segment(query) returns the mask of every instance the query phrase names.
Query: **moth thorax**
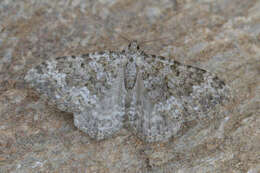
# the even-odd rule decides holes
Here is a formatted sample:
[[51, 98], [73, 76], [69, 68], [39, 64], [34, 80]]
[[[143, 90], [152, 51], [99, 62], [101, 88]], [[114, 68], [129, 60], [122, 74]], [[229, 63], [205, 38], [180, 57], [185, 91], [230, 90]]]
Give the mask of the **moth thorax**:
[[134, 88], [136, 82], [138, 70], [138, 68], [135, 62], [132, 62], [128, 61], [125, 66], [124, 73], [124, 78], [125, 86], [126, 90], [129, 90]]

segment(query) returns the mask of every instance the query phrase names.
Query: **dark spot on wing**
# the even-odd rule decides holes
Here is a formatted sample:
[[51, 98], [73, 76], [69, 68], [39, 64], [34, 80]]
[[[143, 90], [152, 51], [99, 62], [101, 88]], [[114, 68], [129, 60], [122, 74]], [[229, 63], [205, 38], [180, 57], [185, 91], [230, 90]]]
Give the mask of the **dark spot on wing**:
[[43, 70], [41, 66], [39, 65], [35, 67], [35, 68], [37, 72], [37, 73], [42, 74], [43, 74]]
[[225, 85], [224, 81], [220, 80], [218, 77], [214, 77], [213, 79], [214, 83], [211, 83], [212, 86], [218, 88], [222, 89]]
[[131, 62], [133, 62], [134, 61], [133, 57], [130, 57], [129, 60]]
[[131, 46], [131, 42], [128, 46], [129, 49]]
[[179, 76], [180, 75], [180, 71], [178, 69], [178, 65], [179, 64], [175, 63], [171, 65], [170, 66], [170, 67], [172, 71], [175, 75], [175, 76]]
[[173, 61], [176, 66], [180, 65], [181, 63], [177, 61]]
[[167, 59], [166, 58], [162, 56], [158, 56], [159, 59], [163, 60]]
[[100, 51], [99, 54], [102, 55], [106, 53], [104, 51]]
[[81, 63], [81, 67], [84, 68], [85, 66], [85, 64], [83, 63]]
[[68, 57], [64, 56], [61, 56], [63, 57], [58, 57], [55, 59], [59, 61], [60, 60], [64, 60]]
[[46, 68], [48, 67], [46, 66], [48, 66], [46, 62], [43, 62], [41, 65]]
[[187, 65], [188, 70], [189, 69], [194, 68], [193, 66]]
[[85, 54], [83, 54], [82, 57], [84, 58], [89, 57], [89, 53]]

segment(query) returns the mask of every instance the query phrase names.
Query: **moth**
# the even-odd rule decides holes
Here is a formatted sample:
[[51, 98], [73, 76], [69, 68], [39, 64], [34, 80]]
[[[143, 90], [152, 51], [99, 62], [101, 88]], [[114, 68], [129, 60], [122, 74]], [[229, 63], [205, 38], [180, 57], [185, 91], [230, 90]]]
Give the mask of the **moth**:
[[224, 105], [230, 98], [230, 90], [228, 86], [215, 75], [208, 72], [202, 69], [187, 65], [182, 64], [172, 59], [160, 56], [147, 54], [140, 49], [137, 41], [131, 41], [128, 47], [122, 51], [111, 51], [95, 52], [78, 56], [66, 56], [48, 60], [33, 68], [26, 73], [25, 80], [40, 93], [46, 95], [60, 110], [73, 113], [75, 126], [96, 140], [100, 140], [108, 138], [116, 134], [120, 129], [124, 127], [128, 129], [135, 135], [146, 142], [152, 142], [167, 141], [181, 130], [185, 122], [218, 116], [218, 108]]

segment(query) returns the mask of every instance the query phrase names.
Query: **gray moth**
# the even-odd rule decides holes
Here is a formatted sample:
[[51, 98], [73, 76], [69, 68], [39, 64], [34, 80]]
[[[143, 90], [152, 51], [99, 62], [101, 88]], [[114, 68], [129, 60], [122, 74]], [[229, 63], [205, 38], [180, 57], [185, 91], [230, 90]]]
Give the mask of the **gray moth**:
[[75, 126], [96, 140], [100, 140], [108, 138], [117, 133], [121, 128], [125, 127], [145, 142], [151, 142], [166, 141], [177, 134], [181, 129], [185, 122], [204, 118], [217, 116], [217, 107], [222, 106], [230, 99], [230, 89], [226, 84], [215, 75], [208, 72], [202, 69], [182, 64], [174, 60], [160, 56], [145, 54], [139, 47], [137, 41], [132, 41], [126, 50], [120, 51], [111, 51], [97, 52], [76, 56], [66, 56], [48, 60], [29, 70], [25, 77], [26, 81], [40, 93], [48, 97], [60, 110], [73, 113]]

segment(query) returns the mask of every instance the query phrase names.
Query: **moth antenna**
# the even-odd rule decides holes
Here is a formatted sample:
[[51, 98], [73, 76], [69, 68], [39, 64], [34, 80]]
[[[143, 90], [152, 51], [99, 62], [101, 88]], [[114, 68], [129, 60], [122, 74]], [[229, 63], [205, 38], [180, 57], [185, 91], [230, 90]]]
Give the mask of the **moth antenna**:
[[141, 44], [145, 44], [151, 42], [158, 41], [162, 40], [169, 39], [168, 37], [164, 37], [160, 38], [151, 40], [146, 40], [139, 43]]
[[[105, 21], [98, 16], [94, 14], [90, 14], [92, 17], [98, 19], [93, 21], [102, 26], [109, 31], [113, 33], [113, 32], [117, 34], [123, 39], [127, 41], [129, 43], [132, 41], [130, 40], [129, 40], [127, 36], [123, 35], [123, 34], [118, 32], [115, 30], [113, 30], [107, 27], [103, 24], [100, 22], [99, 23], [99, 19], [100, 21]], [[102, 22], [104, 23], [106, 22]]]

